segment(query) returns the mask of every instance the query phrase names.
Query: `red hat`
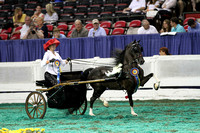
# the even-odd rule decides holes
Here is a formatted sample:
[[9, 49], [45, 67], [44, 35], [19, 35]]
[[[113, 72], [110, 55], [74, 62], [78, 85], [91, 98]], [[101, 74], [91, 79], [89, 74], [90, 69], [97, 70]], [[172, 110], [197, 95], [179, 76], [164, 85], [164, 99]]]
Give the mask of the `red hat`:
[[51, 39], [46, 42], [43, 46], [44, 50], [47, 51], [47, 49], [50, 45], [55, 44], [56, 44], [56, 48], [60, 43], [56, 38], [52, 39]]

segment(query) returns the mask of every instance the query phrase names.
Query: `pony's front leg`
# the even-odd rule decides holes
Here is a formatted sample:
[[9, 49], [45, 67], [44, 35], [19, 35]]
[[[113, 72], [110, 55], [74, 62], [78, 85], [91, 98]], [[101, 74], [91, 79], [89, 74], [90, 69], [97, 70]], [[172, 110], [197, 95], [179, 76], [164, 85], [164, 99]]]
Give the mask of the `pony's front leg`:
[[144, 86], [144, 84], [155, 74], [151, 73], [149, 75], [145, 76], [142, 75], [140, 78], [141, 82], [140, 81], [140, 86]]
[[137, 113], [134, 112], [133, 105], [132, 94], [130, 93], [128, 93], [129, 103], [131, 107], [131, 114], [134, 116], [138, 116]]
[[97, 98], [93, 96], [90, 98], [90, 108], [89, 115], [91, 116], [95, 116], [93, 113], [93, 106], [94, 102]]

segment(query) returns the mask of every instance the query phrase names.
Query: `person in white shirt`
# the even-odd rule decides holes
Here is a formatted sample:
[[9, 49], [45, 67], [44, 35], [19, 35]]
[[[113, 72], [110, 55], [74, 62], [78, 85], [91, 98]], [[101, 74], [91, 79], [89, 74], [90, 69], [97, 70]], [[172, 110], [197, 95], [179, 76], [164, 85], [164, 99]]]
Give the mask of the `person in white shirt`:
[[138, 30], [138, 34], [155, 34], [159, 32], [157, 30], [154, 26], [150, 25], [150, 24], [148, 20], [144, 19], [143, 21], [142, 19], [142, 28], [141, 26]]
[[171, 11], [171, 8], [175, 7], [177, 2], [177, 0], [165, 0], [165, 2], [161, 5], [163, 6], [161, 6], [163, 10]]
[[44, 21], [48, 23], [53, 23], [57, 21], [58, 19], [58, 15], [55, 11], [52, 4], [47, 4], [46, 7], [46, 12], [48, 13], [45, 14]]
[[51, 82], [51, 86], [53, 86], [57, 84], [57, 77], [58, 71], [57, 71], [58, 69], [54, 62], [55, 60], [59, 60], [61, 65], [64, 66], [69, 62], [67, 60], [63, 61], [61, 57], [55, 50], [56, 48], [60, 43], [56, 38], [53, 39], [51, 39], [44, 44], [43, 47], [46, 52], [45, 53], [43, 57], [43, 59], [41, 63], [42, 68], [43, 67], [46, 67], [45, 74], [44, 73], [45, 80], [49, 82], [50, 84]]
[[130, 7], [125, 8], [123, 11], [123, 13], [129, 13], [130, 11], [134, 13], [139, 13], [143, 10], [145, 9], [146, 5], [146, 0], [132, 0], [132, 1], [129, 6]]

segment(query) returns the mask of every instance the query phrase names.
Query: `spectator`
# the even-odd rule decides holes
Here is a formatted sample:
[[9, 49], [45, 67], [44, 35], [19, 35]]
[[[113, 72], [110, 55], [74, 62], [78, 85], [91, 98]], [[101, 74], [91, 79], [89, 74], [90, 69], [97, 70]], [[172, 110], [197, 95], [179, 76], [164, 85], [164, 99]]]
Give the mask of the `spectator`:
[[0, 0], [0, 4], [4, 4], [5, 0]]
[[51, 86], [53, 86], [57, 84], [57, 73], [58, 75], [57, 67], [54, 62], [55, 60], [59, 60], [61, 65], [64, 66], [69, 62], [66, 60], [62, 60], [61, 56], [55, 51], [56, 47], [61, 43], [55, 38], [53, 39], [51, 39], [44, 44], [43, 46], [45, 51], [46, 51], [43, 57], [41, 64], [42, 67], [46, 67], [44, 76], [46, 81], [50, 82], [51, 84]]
[[171, 11], [171, 8], [175, 7], [176, 5], [177, 0], [165, 0], [165, 2], [161, 5], [163, 6], [161, 6], [163, 10]]
[[171, 55], [169, 52], [168, 48], [164, 47], [161, 47], [159, 51], [159, 55], [163, 56], [164, 55]]
[[184, 9], [186, 6], [187, 0], [178, 0], [177, 5], [179, 9], [179, 18], [182, 19], [183, 19], [183, 13]]
[[200, 23], [197, 23], [199, 22], [192, 20], [194, 19], [189, 19], [188, 22], [188, 32], [200, 32]]
[[53, 33], [53, 37], [51, 38], [66, 38], [66, 36], [65, 35], [60, 33], [60, 30], [56, 27], [55, 29], [54, 27]]
[[163, 21], [162, 30], [161, 28], [160, 33], [166, 32], [170, 32], [171, 31], [171, 27], [170, 22], [168, 19], [166, 19]]
[[25, 22], [26, 14], [24, 14], [22, 13], [22, 9], [20, 7], [16, 7], [15, 11], [14, 12], [13, 21], [14, 27], [22, 26]]
[[57, 21], [58, 19], [58, 14], [54, 11], [53, 4], [47, 4], [46, 7], [46, 12], [48, 13], [45, 14], [44, 21], [48, 23], [53, 23]]
[[72, 32], [71, 34], [71, 38], [83, 37], [87, 37], [88, 35], [88, 31], [85, 27], [84, 29], [82, 22], [80, 20], [76, 20], [75, 23], [75, 28]]
[[42, 32], [40, 31], [42, 30], [37, 30], [37, 29], [36, 25], [32, 22], [30, 25], [30, 27], [27, 32], [22, 39], [40, 39], [44, 38], [44, 36]]
[[200, 11], [200, 0], [190, 0], [192, 1], [192, 5], [193, 11]]
[[40, 11], [42, 11], [42, 9], [41, 5], [37, 5], [36, 10], [34, 13], [34, 15], [30, 18], [34, 21], [39, 17], [40, 17], [44, 18], [44, 14]]
[[179, 23], [179, 19], [175, 17], [171, 18], [170, 22], [171, 28], [172, 26], [171, 32], [186, 32], [184, 28], [184, 27], [179, 24], [177, 23]]
[[159, 0], [148, 0], [147, 5], [147, 9], [143, 12], [153, 11], [157, 8], [159, 7]]
[[135, 13], [139, 13], [146, 8], [146, 0], [132, 0], [132, 1], [129, 6], [130, 7], [125, 8], [123, 11], [123, 13], [129, 13], [130, 12]]
[[142, 28], [141, 26], [138, 30], [138, 34], [151, 34], [158, 33], [157, 29], [153, 26], [151, 25], [150, 24], [148, 20], [147, 19], [143, 19], [145, 20], [142, 20]]
[[30, 16], [26, 16], [25, 21], [25, 23], [20, 30], [15, 31], [10, 35], [12, 36], [14, 34], [20, 34], [20, 39], [22, 39], [29, 29], [29, 27], [32, 21]]
[[44, 19], [42, 17], [38, 17], [36, 20], [36, 22], [38, 29], [39, 30], [43, 33], [44, 37], [44, 38], [48, 38], [48, 29], [46, 25], [45, 23], [44, 25]]
[[107, 36], [106, 32], [105, 32], [104, 28], [100, 27], [99, 24], [99, 20], [98, 19], [94, 19], [92, 20], [93, 26], [94, 27], [89, 30], [88, 37], [92, 37], [103, 36]]

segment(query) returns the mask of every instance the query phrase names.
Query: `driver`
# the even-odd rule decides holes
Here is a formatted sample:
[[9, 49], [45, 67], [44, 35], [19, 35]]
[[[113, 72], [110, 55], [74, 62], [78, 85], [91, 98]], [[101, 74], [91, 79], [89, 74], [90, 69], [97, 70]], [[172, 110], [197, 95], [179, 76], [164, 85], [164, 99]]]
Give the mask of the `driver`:
[[68, 63], [68, 60], [63, 61], [61, 57], [55, 50], [56, 48], [60, 43], [56, 38], [52, 39], [51, 39], [46, 42], [43, 46], [44, 50], [46, 51], [43, 57], [43, 59], [41, 63], [42, 68], [43, 67], [46, 66], [45, 75], [44, 73], [45, 80], [50, 82], [51, 84], [51, 86], [53, 86], [57, 84], [57, 76], [58, 72], [57, 71], [57, 67], [54, 62], [55, 60], [59, 60], [61, 65], [64, 66]]

